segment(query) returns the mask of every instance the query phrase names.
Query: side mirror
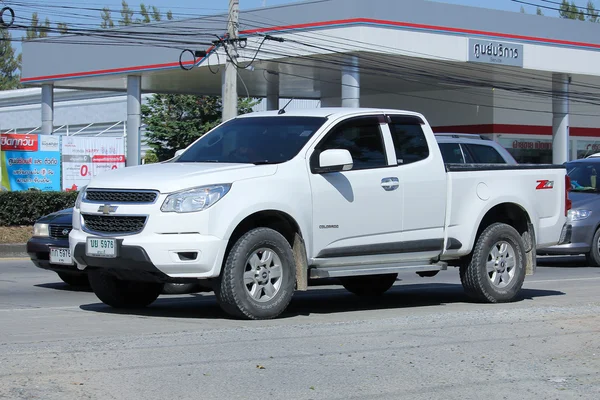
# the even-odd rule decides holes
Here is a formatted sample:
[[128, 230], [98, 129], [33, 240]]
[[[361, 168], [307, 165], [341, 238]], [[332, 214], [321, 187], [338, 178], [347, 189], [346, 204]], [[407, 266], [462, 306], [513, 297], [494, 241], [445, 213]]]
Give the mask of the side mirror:
[[345, 149], [329, 149], [331, 150], [326, 150], [320, 153], [319, 158], [319, 164], [317, 170], [314, 172], [321, 173], [345, 171], [351, 170], [353, 166], [353, 160], [351, 155], [349, 151]]
[[177, 157], [182, 154], [185, 150], [186, 149], [180, 149], [176, 151], [174, 157]]

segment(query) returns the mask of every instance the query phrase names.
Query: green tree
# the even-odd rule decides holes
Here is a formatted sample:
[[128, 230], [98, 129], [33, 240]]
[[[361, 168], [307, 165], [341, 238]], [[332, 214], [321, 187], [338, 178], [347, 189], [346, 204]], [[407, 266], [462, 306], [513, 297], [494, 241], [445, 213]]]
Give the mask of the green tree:
[[15, 50], [12, 46], [12, 37], [8, 29], [0, 29], [0, 90], [7, 90], [16, 89], [21, 87], [19, 73], [19, 69], [20, 65], [19, 61], [20, 57], [17, 57]]
[[563, 0], [559, 8], [559, 17], [566, 19], [570, 19], [583, 21], [598, 22], [600, 21], [599, 14], [598, 10], [596, 10], [594, 2], [592, 0], [588, 0], [587, 4], [585, 8], [579, 8], [574, 1], [568, 2], [567, 0]]
[[[143, 3], [140, 4], [140, 12], [141, 18], [134, 18], [135, 14], [135, 11], [129, 7], [128, 3], [124, 0], [122, 0], [122, 7], [120, 11], [121, 17], [122, 18], [117, 21], [120, 26], [127, 26], [137, 24], [149, 23], [153, 21], [157, 22], [162, 20], [162, 12], [155, 6], [147, 6]], [[101, 14], [102, 21], [101, 24], [101, 28], [106, 29], [115, 27], [115, 24], [112, 18], [111, 12], [108, 7], [103, 7]], [[172, 12], [169, 10], [166, 14], [167, 20], [172, 20], [173, 18]]]
[[107, 29], [109, 28], [113, 28], [115, 25], [112, 19], [110, 10], [108, 7], [104, 7], [102, 10], [101, 16], [102, 20], [101, 24], [101, 28]]
[[124, 26], [130, 25], [134, 22], [132, 18], [134, 14], [134, 11], [129, 7], [127, 2], [124, 0], [122, 0], [122, 8], [120, 12], [122, 18], [118, 21], [119, 25]]
[[60, 34], [65, 34], [69, 33], [67, 24], [65, 23], [57, 23], [57, 28]]
[[26, 30], [26, 40], [29, 40], [39, 38], [47, 37], [51, 27], [50, 21], [47, 16], [43, 24], [44, 25], [40, 24], [39, 18], [37, 12], [32, 13], [31, 24]]
[[587, 17], [589, 21], [594, 22], [594, 23], [599, 21], [599, 13], [596, 9], [594, 4], [592, 0], [588, 0], [587, 7], [586, 6]]
[[536, 12], [536, 14], [542, 16], [544, 15], [541, 8], [539, 7], [537, 7]]
[[[146, 142], [151, 148], [153, 153], [157, 156], [159, 161], [163, 161], [173, 157], [176, 151], [184, 148], [213, 128], [221, 122], [221, 116], [222, 104], [220, 96], [208, 96], [165, 94], [155, 94], [149, 99], [148, 104], [142, 105], [142, 115], [143, 121], [146, 125]], [[252, 111], [252, 107], [257, 103], [253, 100], [241, 98], [238, 102], [238, 114], [244, 114]]]

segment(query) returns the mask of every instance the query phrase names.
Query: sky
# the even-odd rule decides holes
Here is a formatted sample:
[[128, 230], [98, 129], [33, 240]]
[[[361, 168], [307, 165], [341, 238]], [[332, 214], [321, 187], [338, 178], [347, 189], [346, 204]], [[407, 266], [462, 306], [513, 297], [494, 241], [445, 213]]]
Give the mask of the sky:
[[[119, 11], [121, 7], [121, 0], [0, 0], [0, 6], [11, 6], [19, 18], [17, 22], [23, 25], [29, 24], [32, 12], [38, 12], [42, 22], [47, 16], [54, 25], [58, 22], [81, 22], [95, 26], [101, 22], [99, 9], [107, 5], [112, 10], [115, 21], [119, 16]], [[148, 6], [156, 6], [165, 14], [169, 9], [174, 13], [175, 19], [218, 13], [227, 11], [229, 0], [180, 0], [176, 1], [170, 0], [128, 0], [129, 6], [137, 12], [142, 2]], [[522, 5], [528, 14], [535, 14], [535, 7], [521, 4], [511, 0], [427, 0], [463, 5], [491, 8], [508, 11], [519, 12]], [[292, 3], [298, 0], [240, 0], [240, 10], [249, 9]], [[13, 40], [22, 36], [22, 31], [12, 31]], [[78, 14], [87, 14], [87, 18], [80, 19], [72, 17], [73, 13]], [[557, 16], [555, 11], [549, 10], [544, 10], [544, 15]], [[16, 50], [20, 52], [20, 44], [16, 39], [13, 44]], [[61, 4], [68, 7], [76, 7], [79, 9], [60, 9]], [[583, 0], [579, 0], [578, 4], [587, 3]], [[93, 10], [79, 10], [87, 7]], [[545, 4], [539, 0], [534, 3]], [[528, 2], [535, 2], [528, 0], [522, 0]]]

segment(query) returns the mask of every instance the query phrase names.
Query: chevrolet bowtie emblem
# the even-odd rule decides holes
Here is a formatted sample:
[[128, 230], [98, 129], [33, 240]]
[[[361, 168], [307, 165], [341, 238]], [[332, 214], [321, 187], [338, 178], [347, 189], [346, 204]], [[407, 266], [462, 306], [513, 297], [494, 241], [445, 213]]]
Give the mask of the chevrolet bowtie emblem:
[[117, 206], [113, 206], [106, 204], [99, 207], [98, 212], [102, 212], [102, 214], [107, 215], [111, 213], [116, 212], [117, 208]]

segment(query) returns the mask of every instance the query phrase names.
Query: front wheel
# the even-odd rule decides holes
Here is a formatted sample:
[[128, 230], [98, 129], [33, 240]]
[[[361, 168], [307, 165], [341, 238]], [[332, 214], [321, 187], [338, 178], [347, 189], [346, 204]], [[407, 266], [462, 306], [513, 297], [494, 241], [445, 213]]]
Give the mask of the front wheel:
[[515, 299], [523, 284], [526, 272], [525, 265], [526, 256], [524, 243], [522, 238], [512, 226], [501, 223], [494, 223], [485, 229], [477, 240], [469, 262], [464, 264], [460, 268], [460, 275], [461, 281], [467, 295], [476, 300], [494, 303], [511, 301]]
[[142, 308], [147, 306], [156, 300], [163, 290], [163, 284], [159, 283], [130, 281], [121, 280], [101, 270], [93, 270], [88, 273], [89, 280], [92, 289], [98, 298], [104, 303], [115, 308]]
[[80, 287], [89, 287], [90, 285], [87, 274], [77, 274], [66, 272], [57, 272], [57, 273], [61, 280], [71, 286]]
[[596, 267], [600, 266], [600, 228], [596, 230], [590, 248], [590, 252], [586, 254], [586, 259], [589, 266]]
[[251, 319], [268, 319], [276, 317], [286, 309], [293, 295], [295, 283], [295, 276], [294, 259], [291, 247], [287, 240], [278, 232], [269, 228], [256, 228], [243, 235], [233, 246], [229, 252], [215, 291], [219, 304], [224, 311], [232, 316]]

